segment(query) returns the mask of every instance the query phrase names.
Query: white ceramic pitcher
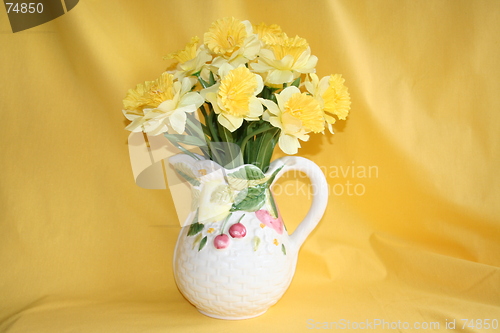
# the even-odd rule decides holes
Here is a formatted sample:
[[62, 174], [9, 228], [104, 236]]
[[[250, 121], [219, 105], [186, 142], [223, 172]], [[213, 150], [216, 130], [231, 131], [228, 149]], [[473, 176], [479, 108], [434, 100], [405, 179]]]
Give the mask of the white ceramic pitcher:
[[[197, 160], [185, 154], [180, 154], [170, 158], [170, 162], [179, 173], [192, 185], [193, 201], [193, 209], [179, 235], [174, 256], [174, 273], [176, 282], [181, 293], [202, 313], [208, 316], [221, 319], [244, 319], [259, 316], [280, 299], [289, 286], [293, 277], [300, 247], [323, 216], [328, 202], [328, 189], [326, 180], [320, 168], [310, 160], [300, 157], [289, 156], [275, 160], [265, 174], [253, 165], [246, 165], [233, 169], [224, 169], [211, 160]], [[275, 181], [285, 173], [294, 170], [303, 172], [310, 178], [313, 195], [312, 205], [307, 215], [292, 234], [288, 235], [269, 189]]]

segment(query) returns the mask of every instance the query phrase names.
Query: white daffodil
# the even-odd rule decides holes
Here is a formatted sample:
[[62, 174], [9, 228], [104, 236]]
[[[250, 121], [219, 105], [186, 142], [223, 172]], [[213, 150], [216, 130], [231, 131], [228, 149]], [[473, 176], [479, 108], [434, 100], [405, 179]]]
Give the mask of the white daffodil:
[[220, 78], [220, 82], [208, 88], [201, 91], [201, 95], [209, 102], [211, 103], [214, 111], [218, 116], [218, 120], [220, 124], [232, 132], [239, 128], [242, 124], [243, 120], [252, 121], [257, 121], [263, 112], [263, 107], [256, 96], [263, 90], [263, 83], [262, 79], [259, 75], [252, 73], [249, 69], [244, 66], [233, 68], [230, 64], [225, 64], [219, 69], [218, 74]]
[[306, 40], [297, 36], [293, 38], [288, 37], [284, 32], [280, 35], [274, 34], [267, 34], [264, 39], [265, 47], [260, 50], [258, 61], [250, 66], [256, 73], [265, 73], [265, 82], [271, 84], [277, 84], [290, 83], [303, 73], [311, 73], [315, 71], [315, 67], [317, 63], [317, 57], [312, 55], [308, 44]]
[[281, 129], [279, 141], [279, 146], [286, 154], [296, 154], [300, 145], [299, 139], [306, 142], [310, 136], [306, 134], [312, 131], [316, 133], [324, 131], [324, 122], [323, 113], [317, 100], [307, 94], [303, 93], [295, 86], [289, 86], [280, 93], [276, 94], [277, 104], [270, 100], [265, 99], [261, 99], [262, 104], [267, 108], [263, 118], [271, 123], [272, 125]]
[[[344, 80], [341, 75], [337, 74], [324, 77], [320, 80], [316, 74], [311, 73], [308, 80], [303, 84], [309, 93], [317, 99], [325, 113], [324, 116], [326, 122], [330, 132], [333, 133], [332, 123], [333, 125], [336, 120], [332, 115], [336, 115], [338, 119], [345, 120], [349, 112], [351, 102], [347, 87], [344, 84]], [[326, 113], [330, 113], [331, 115], [327, 114]]]
[[181, 134], [185, 131], [186, 117], [186, 112], [194, 112], [204, 103], [204, 99], [197, 92], [189, 92], [195, 83], [194, 78], [184, 78], [181, 82], [177, 81], [173, 82], [173, 75], [168, 73], [163, 73], [161, 77], [156, 81], [148, 82], [142, 85], [138, 85], [135, 90], [131, 90], [124, 101], [125, 109], [123, 112], [126, 118], [133, 121], [125, 128], [133, 132], [138, 132], [142, 131], [151, 135], [157, 135], [166, 132], [170, 126], [177, 133]]

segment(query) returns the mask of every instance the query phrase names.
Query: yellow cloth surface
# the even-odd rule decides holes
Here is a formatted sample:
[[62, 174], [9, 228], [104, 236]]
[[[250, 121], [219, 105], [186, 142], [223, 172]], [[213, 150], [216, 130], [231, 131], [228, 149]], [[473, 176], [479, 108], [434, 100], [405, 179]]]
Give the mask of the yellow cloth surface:
[[[53, 21], [13, 35], [3, 8], [0, 14], [0, 111], [2, 124], [0, 174], [0, 332], [286, 332], [300, 332], [345, 323], [398, 322], [411, 324], [398, 330], [412, 333], [414, 323], [439, 322], [439, 332], [455, 321], [457, 331], [490, 333], [477, 324], [500, 320], [500, 79], [500, 1], [349, 1], [208, 1], [110, 1], [82, 0], [73, 10]], [[261, 317], [235, 322], [212, 319], [199, 314], [178, 292], [172, 274], [173, 249], [180, 228], [169, 191], [141, 189], [133, 181], [121, 102], [128, 89], [143, 81], [155, 79], [168, 65], [161, 57], [184, 47], [191, 36], [201, 36], [214, 20], [226, 16], [280, 25], [286, 33], [306, 38], [318, 60], [317, 73], [321, 77], [335, 73], [343, 74], [353, 102], [348, 120], [335, 125], [336, 134], [314, 135], [298, 152], [324, 168], [331, 191], [327, 213], [300, 251], [296, 274], [289, 290], [280, 301]], [[279, 181], [278, 203], [290, 231], [309, 209], [305, 183], [288, 177]], [[374, 331], [397, 331], [384, 326], [373, 327]]]

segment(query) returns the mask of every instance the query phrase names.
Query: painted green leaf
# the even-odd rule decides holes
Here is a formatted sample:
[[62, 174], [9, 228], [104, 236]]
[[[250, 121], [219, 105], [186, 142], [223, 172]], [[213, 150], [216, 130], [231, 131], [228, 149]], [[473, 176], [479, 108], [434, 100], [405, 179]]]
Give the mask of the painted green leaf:
[[194, 239], [192, 247], [193, 250], [198, 243], [199, 243], [202, 238], [202, 233], [199, 233]]
[[214, 190], [211, 195], [210, 200], [211, 203], [220, 204], [227, 204], [231, 202], [232, 202], [233, 197], [233, 193], [228, 185], [218, 185]]
[[286, 255], [286, 249], [283, 243], [281, 248], [284, 255]]
[[247, 187], [248, 187], [248, 181], [240, 178], [229, 176], [227, 178], [228, 183], [231, 187], [232, 188], [237, 191], [240, 191]]
[[188, 231], [187, 236], [191, 236], [195, 235], [203, 230], [204, 226], [202, 223], [196, 222], [191, 224]]
[[207, 236], [206, 236], [201, 240], [199, 248], [198, 252], [199, 251], [201, 251], [206, 244], [207, 242]]
[[253, 250], [256, 251], [257, 251], [258, 248], [261, 242], [260, 238], [256, 236], [252, 239]]
[[251, 187], [267, 182], [267, 178], [265, 178], [254, 180], [248, 180], [235, 177], [227, 176], [227, 180], [232, 189], [237, 190], [235, 191], [240, 191], [247, 187]]
[[199, 186], [200, 184], [190, 167], [184, 163], [175, 163], [177, 164], [173, 164], [175, 170], [185, 179], [194, 186]]
[[267, 188], [266, 195], [268, 201], [271, 209], [270, 213], [273, 218], [278, 218], [278, 212], [275, 201], [269, 188]]
[[229, 176], [241, 179], [252, 180], [256, 180], [261, 179], [265, 177], [264, 173], [256, 166], [252, 165], [247, 165], [232, 173], [228, 174], [228, 176]]
[[258, 185], [260, 186], [250, 187], [246, 190], [239, 192], [234, 201], [235, 201], [230, 210], [231, 211], [248, 211], [252, 212], [257, 210], [261, 208], [264, 204], [266, 199], [265, 192], [267, 187], [262, 185]]

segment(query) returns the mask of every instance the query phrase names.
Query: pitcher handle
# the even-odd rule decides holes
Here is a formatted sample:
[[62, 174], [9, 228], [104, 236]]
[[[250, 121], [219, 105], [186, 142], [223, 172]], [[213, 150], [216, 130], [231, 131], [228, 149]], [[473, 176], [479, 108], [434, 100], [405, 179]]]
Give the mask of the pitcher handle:
[[295, 170], [303, 172], [309, 177], [312, 187], [313, 200], [310, 209], [305, 217], [290, 237], [291, 241], [295, 246], [298, 251], [308, 236], [315, 228], [323, 216], [327, 206], [328, 200], [328, 185], [325, 177], [322, 171], [314, 162], [302, 157], [290, 156], [285, 156], [273, 162], [269, 172], [272, 172], [283, 165], [285, 165], [276, 176], [275, 181], [284, 174], [289, 171]]

